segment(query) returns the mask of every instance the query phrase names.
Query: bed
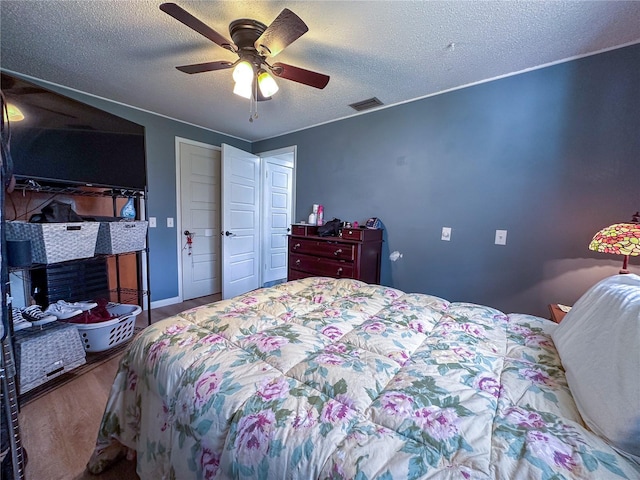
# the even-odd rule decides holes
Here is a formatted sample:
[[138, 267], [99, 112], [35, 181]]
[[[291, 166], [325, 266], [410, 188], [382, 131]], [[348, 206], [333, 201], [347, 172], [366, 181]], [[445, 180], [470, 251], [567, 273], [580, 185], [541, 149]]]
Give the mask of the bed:
[[[521, 314], [505, 314], [490, 307], [466, 303], [451, 303], [444, 299], [346, 279], [308, 278], [254, 291], [235, 298], [192, 309], [149, 326], [134, 339], [121, 360], [87, 470], [97, 474], [125, 455], [137, 459], [137, 472], [142, 479], [525, 479], [640, 479], [640, 280], [636, 275], [618, 275], [597, 284], [579, 300], [560, 325], [538, 317]], [[627, 316], [620, 328], [601, 337], [619, 333], [626, 349], [585, 368], [603, 343], [597, 332], [617, 321], [610, 313], [617, 307]], [[573, 396], [574, 382], [586, 383], [587, 398], [594, 389], [607, 400], [596, 398], [595, 406]], [[607, 382], [620, 382], [619, 376], [602, 373], [614, 371], [627, 375], [628, 388], [618, 396]], [[610, 290], [622, 305], [606, 302], [607, 319], [597, 318], [603, 310], [594, 307]], [[571, 349], [587, 352], [573, 366]], [[585, 319], [601, 325], [593, 331]]]

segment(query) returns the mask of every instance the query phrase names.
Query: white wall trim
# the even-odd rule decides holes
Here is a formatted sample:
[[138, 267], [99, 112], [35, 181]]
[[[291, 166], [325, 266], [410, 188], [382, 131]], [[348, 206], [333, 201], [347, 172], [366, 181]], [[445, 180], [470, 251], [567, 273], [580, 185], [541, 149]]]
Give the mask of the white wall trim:
[[153, 309], [167, 306], [177, 304], [182, 302], [181, 297], [172, 297], [174, 298], [169, 298], [151, 302], [151, 308]]
[[436, 96], [490, 82], [530, 72], [596, 55], [623, 48], [640, 43], [637, 39], [623, 44], [605, 48], [597, 51], [573, 56], [539, 65], [476, 81], [434, 92], [425, 95], [412, 98], [406, 100], [351, 114], [299, 128], [276, 134], [269, 137], [251, 140], [252, 144], [258, 142], [269, 140], [299, 132], [351, 118], [398, 106]]

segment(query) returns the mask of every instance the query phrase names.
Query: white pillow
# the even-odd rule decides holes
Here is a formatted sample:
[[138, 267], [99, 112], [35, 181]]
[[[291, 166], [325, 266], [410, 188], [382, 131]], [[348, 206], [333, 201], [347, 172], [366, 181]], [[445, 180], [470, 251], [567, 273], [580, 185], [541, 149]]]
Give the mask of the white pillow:
[[576, 303], [551, 335], [553, 339], [566, 372], [566, 377], [577, 406], [585, 422], [594, 432], [603, 437], [618, 450], [630, 454], [635, 460], [640, 460], [640, 276], [633, 274], [623, 274], [607, 278], [589, 289]]

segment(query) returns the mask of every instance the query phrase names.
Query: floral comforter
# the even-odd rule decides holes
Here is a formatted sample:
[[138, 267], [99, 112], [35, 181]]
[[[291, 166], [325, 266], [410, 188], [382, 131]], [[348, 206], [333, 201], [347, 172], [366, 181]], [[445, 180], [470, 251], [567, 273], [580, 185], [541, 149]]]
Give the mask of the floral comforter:
[[344, 279], [306, 278], [187, 311], [146, 328], [132, 343], [121, 361], [101, 425], [95, 451], [87, 467], [97, 473], [126, 451], [137, 453], [137, 471], [142, 479], [483, 479], [640, 478], [640, 468], [585, 428], [571, 396], [559, 359], [549, 334], [556, 325], [541, 318], [517, 314], [506, 315], [489, 307], [448, 301], [424, 294], [407, 294], [395, 289]]

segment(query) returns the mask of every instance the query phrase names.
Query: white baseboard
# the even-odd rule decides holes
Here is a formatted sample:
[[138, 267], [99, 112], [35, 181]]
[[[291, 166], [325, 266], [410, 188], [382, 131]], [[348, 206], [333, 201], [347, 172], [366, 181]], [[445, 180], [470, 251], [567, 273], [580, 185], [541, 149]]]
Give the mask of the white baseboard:
[[169, 298], [161, 300], [151, 302], [151, 308], [153, 309], [167, 306], [176, 304], [182, 302], [182, 299], [180, 297], [176, 296], [176, 297]]

